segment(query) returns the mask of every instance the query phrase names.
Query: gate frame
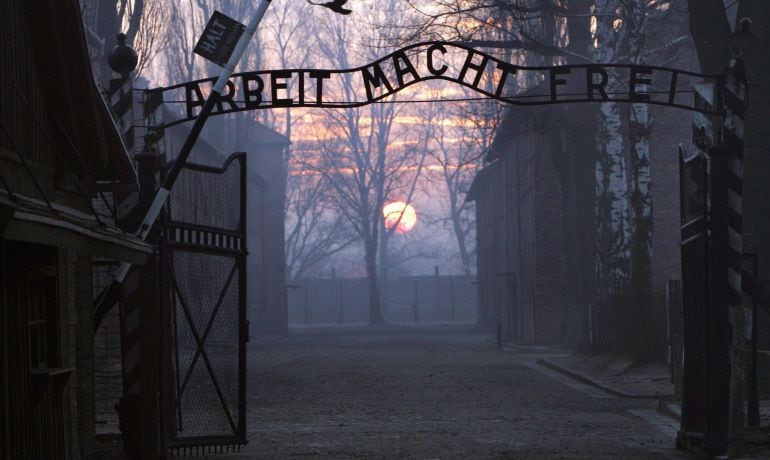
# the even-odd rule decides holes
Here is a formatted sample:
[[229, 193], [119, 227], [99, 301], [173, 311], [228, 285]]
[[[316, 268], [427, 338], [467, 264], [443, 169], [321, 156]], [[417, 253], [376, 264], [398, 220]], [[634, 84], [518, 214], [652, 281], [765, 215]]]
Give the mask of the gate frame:
[[[163, 359], [165, 369], [174, 369], [174, 309], [178, 307], [173, 300], [178, 294], [174, 293], [173, 254], [178, 251], [225, 256], [234, 258], [234, 269], [238, 274], [238, 403], [238, 416], [234, 419], [235, 429], [232, 435], [208, 435], [189, 437], [178, 437], [176, 415], [178, 401], [176, 376], [172, 373], [162, 380], [160, 389], [162, 409], [161, 422], [161, 436], [166, 447], [163, 451], [174, 450], [181, 454], [205, 451], [225, 451], [236, 450], [249, 442], [246, 438], [246, 344], [249, 338], [247, 315], [247, 183], [248, 174], [246, 156], [244, 152], [230, 154], [221, 167], [186, 162], [182, 169], [213, 174], [224, 174], [236, 161], [240, 166], [240, 223], [236, 231], [175, 221], [166, 208], [161, 223], [163, 234], [160, 244], [160, 266], [158, 271], [161, 287], [162, 328], [164, 333]], [[176, 229], [196, 234], [196, 241], [200, 235], [209, 235], [214, 242], [214, 235], [233, 238], [232, 247], [226, 247], [189, 241], [178, 241], [173, 239]], [[205, 353], [207, 333], [195, 329], [196, 353]], [[221, 403], [222, 396], [218, 386], [217, 377], [207, 368], [206, 373], [216, 388]], [[218, 308], [216, 314], [208, 316], [206, 321], [210, 322], [218, 313]], [[188, 327], [193, 327], [187, 320]]]

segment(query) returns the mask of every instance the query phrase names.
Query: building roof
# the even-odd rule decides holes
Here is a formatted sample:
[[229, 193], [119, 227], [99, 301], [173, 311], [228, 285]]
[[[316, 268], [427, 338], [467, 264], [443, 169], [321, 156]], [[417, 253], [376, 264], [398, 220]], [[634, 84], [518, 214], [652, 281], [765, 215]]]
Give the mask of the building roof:
[[[66, 177], [72, 182], [83, 200], [88, 202], [97, 186], [96, 181], [106, 180], [132, 184], [136, 182], [136, 173], [102, 95], [94, 82], [78, 0], [41, 0], [33, 3], [20, 3], [25, 7], [14, 18], [19, 32], [28, 37], [36, 78], [32, 90], [39, 93], [46, 100], [42, 113], [26, 108], [36, 122], [51, 131], [41, 129], [41, 136], [49, 136], [47, 148], [56, 154], [55, 160], [43, 165], [50, 169], [46, 177], [67, 171]], [[42, 200], [5, 188], [0, 188], [0, 237], [11, 240], [32, 242], [74, 249], [85, 254], [104, 256], [135, 263], [143, 263], [152, 251], [151, 246], [111, 225], [110, 219], [98, 216], [93, 208], [74, 209], [71, 202], [56, 193], [44, 195]], [[38, 170], [25, 172], [35, 181]], [[33, 13], [34, 19], [24, 20], [24, 15]], [[12, 40], [2, 46], [13, 47], [16, 42]], [[19, 91], [19, 99], [24, 101], [24, 95]], [[20, 145], [19, 153], [28, 146]]]
[[49, 206], [45, 202], [16, 194], [13, 201], [2, 199], [4, 194], [0, 193], [0, 208], [10, 209], [13, 218], [3, 222], [0, 226], [3, 239], [51, 244], [60, 247], [74, 249], [84, 254], [108, 257], [133, 263], [143, 264], [152, 252], [152, 246], [147, 243], [116, 228], [105, 225], [93, 215], [84, 213], [69, 207], [54, 203]]
[[[569, 110], [580, 109], [578, 104], [560, 104], [558, 105], [528, 106], [510, 106], [506, 111], [502, 121], [496, 132], [490, 149], [485, 159], [490, 162], [501, 157], [510, 150], [515, 136], [530, 133], [536, 130], [541, 132], [551, 130], [557, 133], [557, 126], [563, 124]], [[550, 92], [549, 82], [545, 81], [521, 94], [524, 96], [532, 94], [542, 95]], [[575, 83], [570, 80], [568, 85], [564, 87], [564, 91], [578, 91], [574, 87]]]
[[499, 161], [494, 161], [484, 166], [481, 170], [477, 172], [465, 197], [466, 202], [477, 201], [480, 197], [484, 190], [488, 185], [495, 173], [498, 169]]
[[[258, 152], [261, 147], [283, 147], [291, 144], [288, 138], [273, 130], [253, 120], [234, 119], [227, 116], [215, 116], [208, 119], [204, 128], [193, 149], [189, 161], [200, 164], [219, 166], [234, 152], [243, 151], [248, 154]], [[165, 128], [165, 137], [172, 149], [182, 145], [190, 130], [191, 123], [182, 123]], [[163, 120], [169, 120], [177, 119], [181, 116], [167, 105], [163, 106]], [[241, 139], [234, 139], [225, 133], [237, 131]], [[172, 151], [167, 153], [171, 159], [176, 157], [177, 152]]]
[[35, 4], [35, 21], [29, 21], [29, 32], [33, 37], [36, 60], [46, 66], [40, 69], [52, 77], [39, 80], [42, 86], [48, 86], [49, 110], [57, 116], [79, 154], [92, 160], [93, 173], [97, 179], [110, 179], [125, 182], [136, 182], [136, 173], [104, 99], [94, 81], [86, 36], [78, 0], [41, 0]]

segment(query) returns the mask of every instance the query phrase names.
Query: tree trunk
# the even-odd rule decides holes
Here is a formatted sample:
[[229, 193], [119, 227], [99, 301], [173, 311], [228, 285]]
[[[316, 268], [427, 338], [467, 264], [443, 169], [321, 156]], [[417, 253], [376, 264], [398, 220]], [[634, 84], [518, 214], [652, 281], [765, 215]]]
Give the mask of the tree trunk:
[[[457, 243], [462, 266], [463, 268], [463, 275], [467, 277], [471, 275], [471, 266], [470, 255], [467, 249], [466, 238], [466, 233], [463, 231], [461, 223], [461, 217], [459, 211], [453, 211], [452, 214], [453, 228]], [[455, 197], [452, 198], [456, 201]]]
[[628, 247], [629, 236], [628, 211], [626, 196], [628, 190], [620, 110], [615, 102], [602, 103], [599, 113], [597, 136], [598, 155], [596, 163], [596, 209], [597, 227], [596, 238], [597, 256], [596, 260], [597, 288], [602, 297], [620, 295], [627, 281], [629, 252]]
[[[562, 343], [572, 348], [582, 348], [588, 344], [587, 305], [593, 285], [593, 239], [595, 207], [595, 176], [594, 172], [596, 161], [596, 105], [587, 105], [577, 108], [565, 107], [567, 126], [560, 128], [559, 163], [556, 167], [561, 174], [564, 231], [566, 247], [566, 268], [567, 276], [563, 301], [565, 310]], [[593, 2], [589, 0], [574, 0], [569, 3], [570, 15], [568, 22], [569, 43], [567, 47], [571, 53], [568, 64], [586, 64], [586, 60], [575, 56], [584, 56], [591, 43], [590, 26], [590, 13]]]
[[630, 313], [626, 319], [625, 336], [630, 339], [629, 348], [637, 360], [644, 362], [659, 358], [654, 341], [654, 329], [655, 317], [653, 308], [651, 259], [652, 255], [652, 231], [653, 233], [649, 137], [650, 133], [650, 120], [648, 106], [644, 104], [631, 104], [629, 127], [629, 134], [632, 150], [630, 158], [631, 168], [631, 192], [629, 201], [633, 225], [633, 233], [630, 245], [631, 266], [630, 275]]
[[[727, 64], [729, 59], [729, 54], [727, 46], [729, 37], [731, 32], [723, 0], [688, 0], [688, 4], [690, 16], [690, 31], [695, 43], [699, 61], [702, 72], [708, 74], [719, 74]], [[742, 4], [747, 2], [743, 0]]]
[[144, 8], [144, 0], [134, 0], [133, 6], [129, 20], [128, 27], [126, 31], [127, 40], [126, 42], [129, 46], [133, 46], [137, 34], [141, 26], [142, 19]]
[[[630, 239], [629, 308], [628, 314], [620, 320], [625, 323], [621, 333], [626, 339], [626, 347], [639, 362], [648, 362], [660, 358], [660, 340], [656, 341], [655, 328], [655, 314], [652, 291], [652, 234], [653, 230], [650, 158], [650, 132], [651, 122], [648, 104], [631, 104], [628, 123], [630, 148], [630, 165], [631, 191], [628, 198], [631, 217], [632, 234]], [[635, 0], [629, 3], [626, 14], [628, 54], [634, 63], [644, 64], [643, 56], [647, 33], [647, 12], [643, 2]]]
[[367, 278], [369, 301], [369, 323], [373, 325], [378, 324], [384, 324], [385, 322], [382, 314], [380, 297], [379, 282], [376, 259], [377, 259], [377, 243], [369, 239], [365, 244], [365, 259]]
[[[619, 338], [624, 337], [623, 318], [628, 315], [626, 297], [628, 284], [630, 231], [627, 198], [628, 187], [621, 110], [616, 102], [603, 102], [599, 108], [596, 133], [597, 153], [595, 172], [596, 200], [596, 230], [595, 234], [596, 262], [595, 272], [596, 280], [596, 294], [594, 300], [598, 308], [592, 311], [592, 317], [602, 320], [591, 328], [597, 333], [594, 347], [610, 347], [617, 350]], [[628, 27], [625, 23], [616, 28], [621, 4], [620, 0], [598, 0], [595, 6], [596, 20], [595, 37], [588, 49], [592, 58], [595, 62], [614, 62], [618, 57], [620, 44], [624, 43]], [[613, 86], [612, 91], [620, 89]]]

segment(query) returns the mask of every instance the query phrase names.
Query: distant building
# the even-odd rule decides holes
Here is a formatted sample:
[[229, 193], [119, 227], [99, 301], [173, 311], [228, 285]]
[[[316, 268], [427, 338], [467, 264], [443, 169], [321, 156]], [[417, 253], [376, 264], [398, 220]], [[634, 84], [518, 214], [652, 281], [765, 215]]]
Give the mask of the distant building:
[[0, 378], [0, 458], [38, 460], [93, 457], [95, 434], [94, 395], [94, 275], [98, 259], [106, 258], [143, 264], [152, 248], [121, 230], [116, 223], [111, 194], [115, 188], [136, 188], [136, 173], [102, 97], [93, 81], [79, 2], [74, 0], [6, 1], [0, 20], [0, 224], [0, 365], [4, 370]]
[[[498, 130], [485, 166], [475, 178], [466, 199], [476, 202], [477, 223], [478, 291], [481, 325], [493, 334], [500, 330], [501, 338], [533, 344], [559, 344], [574, 347], [593, 346], [592, 341], [603, 335], [611, 348], [620, 331], [614, 330], [613, 322], [605, 319], [616, 306], [601, 304], [594, 294], [594, 189], [595, 141], [593, 137], [596, 106], [576, 104], [562, 106], [511, 108]], [[665, 301], [665, 282], [680, 278], [677, 144], [688, 140], [690, 119], [688, 114], [669, 108], [651, 107], [650, 112], [655, 123], [650, 137], [654, 229], [652, 245], [653, 305], [647, 316], [654, 325], [649, 343], [664, 360], [668, 317]]]
[[552, 120], [541, 109], [509, 111], [499, 130], [487, 159], [488, 163], [477, 175], [466, 198], [476, 202], [477, 226], [478, 282], [480, 321], [484, 328], [506, 339], [535, 344], [553, 344], [561, 342], [565, 319], [563, 314], [566, 264], [562, 196], [562, 190], [553, 160], [558, 148], [560, 127], [548, 125]]

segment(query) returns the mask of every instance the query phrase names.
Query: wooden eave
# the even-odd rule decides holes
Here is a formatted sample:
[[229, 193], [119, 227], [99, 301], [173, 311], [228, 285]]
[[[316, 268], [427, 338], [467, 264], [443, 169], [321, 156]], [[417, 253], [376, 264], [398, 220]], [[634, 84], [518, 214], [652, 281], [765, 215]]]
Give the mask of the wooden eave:
[[10, 213], [10, 218], [4, 218], [0, 236], [4, 239], [50, 245], [76, 250], [83, 254], [105, 257], [137, 264], [145, 264], [153, 249], [151, 245], [136, 237], [128, 234], [119, 229], [99, 223], [94, 216], [53, 202], [50, 209], [45, 202], [17, 195], [10, 199], [4, 198], [6, 194], [0, 193], [0, 205]]

